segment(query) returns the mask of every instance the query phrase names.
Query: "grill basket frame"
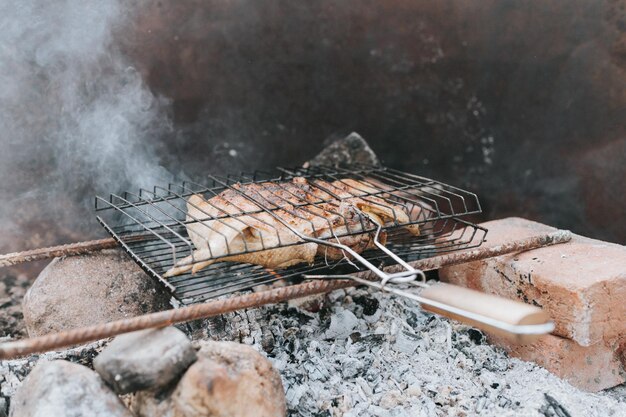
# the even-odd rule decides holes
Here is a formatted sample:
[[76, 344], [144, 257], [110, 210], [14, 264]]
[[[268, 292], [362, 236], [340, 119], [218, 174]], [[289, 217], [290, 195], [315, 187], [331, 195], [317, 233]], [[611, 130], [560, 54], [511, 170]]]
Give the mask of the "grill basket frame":
[[[340, 181], [348, 179], [363, 181], [377, 192], [364, 195], [358, 190], [354, 190], [354, 197], [367, 198], [381, 198], [403, 204], [410, 213], [412, 207], [419, 207], [417, 216], [402, 224], [397, 222], [384, 228], [388, 236], [386, 246], [407, 262], [454, 251], [476, 247], [484, 241], [487, 230], [462, 218], [482, 213], [477, 194], [432, 179], [384, 167], [354, 166], [347, 168], [315, 167], [290, 169], [277, 168], [276, 172], [259, 171], [226, 176], [207, 175], [208, 185], [187, 181], [130, 192], [110, 194], [108, 198], [97, 196], [94, 202], [98, 221], [142, 269], [169, 290], [173, 297], [173, 304], [187, 305], [221, 297], [263, 285], [269, 285], [281, 280], [286, 283], [298, 282], [304, 274], [344, 273], [357, 272], [366, 269], [346, 260], [330, 263], [318, 255], [313, 265], [298, 265], [276, 271], [255, 265], [226, 262], [219, 262], [199, 271], [165, 279], [163, 275], [176, 261], [192, 253], [193, 247], [187, 234], [186, 201], [192, 194], [201, 194], [207, 199], [224, 191], [240, 188], [237, 184], [265, 183], [270, 182], [280, 187], [298, 177], [306, 178], [308, 183]], [[370, 250], [361, 254], [369, 261], [378, 265], [389, 265], [391, 259], [378, 250]], [[263, 211], [276, 213], [290, 206], [260, 200], [257, 195], [255, 202]], [[332, 196], [314, 201], [303, 201], [301, 206], [296, 205], [295, 211], [312, 209], [315, 205], [338, 201]], [[419, 236], [412, 236], [402, 228], [410, 224], [419, 224], [421, 232]], [[375, 226], [365, 220], [361, 222], [363, 229], [353, 233], [375, 230]], [[240, 209], [241, 216], [255, 213]]]

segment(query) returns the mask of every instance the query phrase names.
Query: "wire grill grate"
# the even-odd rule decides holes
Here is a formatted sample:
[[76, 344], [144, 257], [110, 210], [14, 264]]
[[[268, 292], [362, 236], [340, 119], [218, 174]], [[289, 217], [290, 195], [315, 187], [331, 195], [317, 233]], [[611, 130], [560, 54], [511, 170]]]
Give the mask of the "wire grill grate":
[[[291, 215], [301, 219], [305, 217], [319, 226], [322, 209], [333, 210], [340, 223], [327, 239], [359, 234], [375, 230], [375, 225], [362, 216], [348, 228], [348, 219], [339, 212], [338, 205], [342, 199], [358, 198], [373, 204], [400, 206], [410, 215], [403, 221], [396, 217], [384, 226], [387, 236], [387, 247], [405, 260], [410, 261], [452, 251], [481, 245], [487, 231], [460, 218], [481, 212], [477, 195], [437, 181], [387, 168], [356, 166], [349, 169], [320, 167], [289, 169], [279, 168], [277, 173], [258, 172], [233, 176], [208, 176], [208, 184], [204, 185], [188, 181], [163, 187], [156, 186], [151, 190], [141, 189], [134, 193], [111, 194], [109, 198], [95, 197], [99, 221], [145, 271], [166, 286], [181, 304], [190, 304], [273, 283], [281, 279], [298, 280], [303, 274], [356, 272], [362, 268], [346, 260], [334, 261], [317, 255], [314, 263], [273, 270], [257, 265], [228, 262], [215, 263], [193, 274], [187, 273], [165, 279], [163, 275], [179, 261], [193, 254], [195, 248], [188, 230], [190, 225], [225, 225], [229, 227], [234, 223], [264, 222], [260, 233], [261, 248], [227, 248], [222, 257], [297, 244], [302, 242], [280, 242], [280, 228], [267, 220], [276, 218], [282, 222], [284, 217]], [[227, 191], [238, 197], [201, 218], [189, 218], [187, 208], [189, 197], [201, 194], [206, 201]], [[368, 250], [362, 254], [368, 261], [391, 265], [391, 260], [381, 250]], [[300, 178], [305, 178], [312, 191], [302, 192], [287, 185]], [[405, 226], [419, 224], [419, 236], [410, 235]], [[272, 233], [279, 237], [271, 244]]]

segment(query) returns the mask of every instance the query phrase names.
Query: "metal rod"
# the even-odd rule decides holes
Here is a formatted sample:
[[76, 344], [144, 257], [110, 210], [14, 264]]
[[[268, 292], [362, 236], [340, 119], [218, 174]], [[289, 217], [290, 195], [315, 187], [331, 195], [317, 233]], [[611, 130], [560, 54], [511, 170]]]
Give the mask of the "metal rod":
[[0, 267], [8, 267], [24, 263], [59, 257], [80, 255], [93, 252], [99, 250], [117, 248], [117, 242], [112, 238], [106, 238], [104, 239], [80, 242], [44, 248], [30, 250], [0, 255]]
[[[571, 240], [572, 236], [571, 232], [567, 230], [557, 230], [546, 234], [513, 241], [490, 247], [486, 246], [467, 251], [462, 251], [420, 260], [410, 264], [421, 270], [434, 270], [444, 266], [449, 266], [502, 255], [512, 253], [521, 252], [545, 246], [567, 242]], [[395, 265], [385, 269], [385, 271], [390, 273], [404, 271], [401, 265]]]
[[[205, 318], [247, 308], [253, 308], [268, 304], [329, 292], [334, 290], [359, 285], [354, 280], [318, 280], [255, 293], [247, 294], [176, 309], [115, 321], [7, 343], [0, 345], [0, 359], [8, 359], [34, 353], [47, 351], [88, 342], [148, 328], [156, 328], [198, 319]], [[470, 251], [439, 256], [409, 263], [415, 268], [425, 271], [458, 264], [502, 255], [535, 249], [545, 246], [566, 242], [571, 239], [571, 232], [560, 230], [549, 234], [532, 237], [492, 247], [485, 247]], [[356, 275], [365, 279], [374, 273], [367, 271]], [[392, 267], [384, 270], [394, 272]]]
[[219, 315], [238, 310], [255, 307], [328, 292], [336, 289], [354, 286], [355, 282], [344, 280], [334, 281], [316, 281], [295, 285], [283, 287], [261, 292], [246, 294], [226, 299], [213, 301], [201, 304], [149, 314], [127, 319], [65, 331], [53, 334], [7, 343], [0, 345], [0, 359], [4, 360], [28, 354], [36, 353], [88, 342], [138, 330], [163, 327], [174, 324]]

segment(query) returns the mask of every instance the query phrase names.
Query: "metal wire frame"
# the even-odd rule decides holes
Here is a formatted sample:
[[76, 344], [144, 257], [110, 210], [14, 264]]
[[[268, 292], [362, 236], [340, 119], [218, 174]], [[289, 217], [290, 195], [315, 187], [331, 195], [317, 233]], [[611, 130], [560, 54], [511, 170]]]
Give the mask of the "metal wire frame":
[[[193, 254], [194, 246], [188, 233], [190, 224], [197, 223], [220, 235], [207, 219], [230, 228], [234, 219], [250, 227], [244, 216], [266, 213], [278, 218], [286, 212], [303, 220], [323, 217], [325, 211], [330, 211], [340, 220], [338, 224], [327, 223], [330, 234], [339, 237], [371, 231], [375, 227], [365, 218], [358, 217], [359, 222], [350, 224], [339, 210], [340, 200], [347, 198], [361, 198], [369, 203], [402, 206], [410, 213], [415, 210], [419, 215], [401, 224], [395, 214], [393, 224], [385, 226], [388, 237], [387, 246], [402, 258], [409, 261], [442, 253], [480, 245], [487, 231], [462, 220], [460, 216], [480, 212], [480, 205], [475, 194], [436, 181], [390, 169], [359, 166], [352, 170], [319, 167], [291, 170], [279, 168], [280, 176], [259, 172], [226, 177], [210, 176], [210, 184], [206, 186], [189, 181], [164, 187], [155, 186], [152, 190], [140, 189], [138, 193], [111, 194], [108, 199], [96, 197], [96, 209], [99, 213], [98, 220], [142, 268], [168, 288], [179, 302], [186, 304], [198, 302], [284, 279], [294, 279], [303, 274], [358, 270], [356, 266], [345, 261], [332, 263], [319, 256], [313, 265], [300, 265], [278, 271], [269, 270], [256, 265], [225, 263], [216, 263], [193, 275], [188, 274], [165, 279], [161, 276], [180, 259]], [[205, 218], [187, 218], [186, 204], [189, 196], [200, 193], [216, 211]], [[227, 190], [234, 191], [252, 203], [243, 208], [232, 201], [226, 206], [217, 206], [208, 200]], [[304, 177], [318, 192], [294, 189], [283, 186], [297, 177]], [[277, 246], [267, 246], [261, 230], [261, 250], [284, 245], [275, 226], [260, 216], [254, 217], [276, 233]], [[365, 259], [382, 263], [389, 262], [389, 258], [380, 251], [371, 250], [364, 254]], [[275, 189], [247, 192], [245, 185], [253, 183], [273, 184]], [[412, 236], [401, 227], [409, 224], [420, 224], [420, 236]], [[352, 182], [347, 197], [345, 189], [331, 186], [333, 182], [346, 185], [348, 180], [358, 180], [357, 187]], [[340, 226], [345, 226], [342, 234], [335, 233]], [[232, 254], [224, 236], [228, 255]]]

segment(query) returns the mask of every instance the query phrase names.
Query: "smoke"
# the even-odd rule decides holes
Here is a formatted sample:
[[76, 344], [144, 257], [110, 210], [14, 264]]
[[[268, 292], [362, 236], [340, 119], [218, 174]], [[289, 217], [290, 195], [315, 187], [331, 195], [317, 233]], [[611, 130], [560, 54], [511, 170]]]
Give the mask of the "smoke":
[[[128, 22], [137, 10], [118, 0], [68, 1], [24, 0], [0, 3], [0, 177], [1, 204], [0, 209], [0, 248], [14, 250], [41, 244], [51, 244], [60, 239], [85, 237], [97, 231], [92, 208], [94, 194], [153, 185], [169, 179], [170, 174], [159, 165], [159, 148], [163, 137], [172, 131], [168, 100], [156, 96], [147, 88], [141, 76], [116, 47], [113, 38], [116, 29]], [[47, 235], [41, 231], [44, 224]]]

